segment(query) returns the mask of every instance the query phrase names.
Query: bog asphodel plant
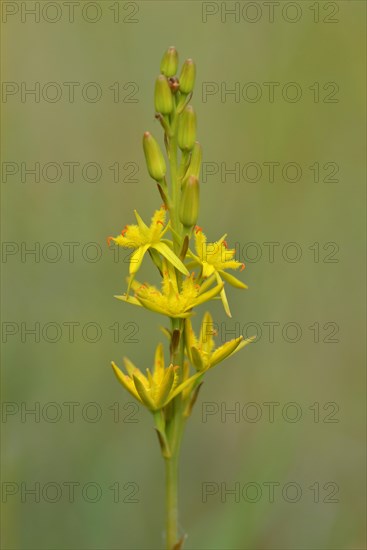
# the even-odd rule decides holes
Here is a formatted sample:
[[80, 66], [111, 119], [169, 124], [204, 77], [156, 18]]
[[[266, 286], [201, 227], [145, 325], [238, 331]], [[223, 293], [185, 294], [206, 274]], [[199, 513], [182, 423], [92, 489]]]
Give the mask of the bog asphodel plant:
[[[179, 452], [185, 422], [190, 415], [204, 378], [209, 371], [252, 341], [241, 336], [216, 347], [214, 340], [215, 332], [212, 317], [208, 312], [203, 317], [199, 336], [195, 334], [191, 321], [195, 307], [216, 299], [221, 300], [226, 314], [231, 315], [225, 288], [227, 284], [239, 289], [248, 288], [228, 270], [243, 270], [244, 266], [235, 259], [235, 250], [228, 247], [225, 235], [213, 242], [209, 242], [201, 227], [197, 225], [199, 215], [200, 173], [202, 150], [196, 138], [196, 114], [190, 103], [193, 93], [196, 70], [194, 62], [190, 59], [186, 60], [177, 78], [178, 54], [173, 46], [164, 53], [155, 87], [154, 101], [157, 118], [163, 128], [167, 162], [156, 139], [148, 131], [143, 134], [143, 146], [148, 172], [156, 183], [163, 205], [153, 213], [150, 223], [146, 223], [135, 209], [136, 223], [126, 225], [119, 236], [108, 238], [108, 243], [132, 249], [126, 293], [115, 297], [125, 302], [168, 317], [169, 327], [162, 330], [169, 340], [169, 361], [165, 361], [163, 343], [157, 345], [152, 370], [145, 364], [142, 372], [129, 358], [124, 358], [124, 371], [112, 361], [112, 368], [118, 380], [135, 399], [152, 413], [166, 467], [166, 550], [180, 550], [186, 537], [179, 534], [177, 493]], [[160, 289], [148, 283], [138, 281], [138, 270], [148, 255], [162, 276], [162, 284]]]

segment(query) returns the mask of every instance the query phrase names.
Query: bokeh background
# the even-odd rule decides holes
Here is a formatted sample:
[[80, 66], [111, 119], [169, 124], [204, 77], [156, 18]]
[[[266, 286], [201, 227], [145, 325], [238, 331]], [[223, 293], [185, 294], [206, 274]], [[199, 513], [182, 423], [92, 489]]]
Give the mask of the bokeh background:
[[[354, 550], [365, 548], [364, 402], [364, 252], [365, 2], [277, 2], [272, 23], [266, 2], [77, 2], [73, 23], [63, 3], [41, 2], [40, 22], [23, 11], [36, 3], [3, 2], [2, 43], [2, 225], [3, 435], [2, 486], [3, 495], [2, 546], [6, 550], [155, 549], [163, 548], [163, 465], [149, 414], [136, 406], [116, 381], [108, 364], [127, 355], [143, 369], [150, 365], [164, 319], [114, 300], [113, 295], [123, 292], [128, 256], [107, 249], [105, 236], [118, 234], [137, 208], [146, 219], [161, 202], [144, 166], [141, 143], [143, 130], [162, 136], [154, 117], [153, 88], [163, 50], [174, 43], [182, 59], [194, 57], [199, 71], [193, 102], [198, 114], [198, 135], [205, 151], [206, 177], [202, 184], [200, 224], [213, 241], [226, 232], [246, 265], [243, 277], [250, 289], [245, 292], [229, 290], [233, 319], [227, 320], [218, 302], [212, 308], [221, 339], [242, 333], [258, 335], [258, 341], [207, 375], [184, 439], [181, 474], [181, 527], [189, 535], [185, 547], [189, 550], [267, 549]], [[41, 169], [39, 181], [21, 171], [39, 162]], [[237, 178], [224, 172], [236, 164], [250, 172]], [[281, 171], [290, 162], [300, 166], [300, 177]], [[39, 101], [21, 91], [35, 86], [40, 85]], [[278, 162], [273, 182], [268, 176], [267, 162]], [[92, 103], [95, 88], [84, 85], [97, 82], [103, 95]], [[69, 101], [67, 82], [75, 82], [75, 102]], [[303, 97], [292, 103], [295, 88], [283, 86], [295, 82]], [[146, 261], [141, 278], [156, 277]], [[277, 82], [273, 102], [265, 82]], [[76, 162], [74, 182], [65, 163]], [[50, 161], [61, 166], [61, 176], [51, 166], [42, 171]], [[224, 94], [239, 85], [241, 97]], [[257, 163], [263, 172], [257, 181], [252, 164]], [[63, 91], [58, 101], [49, 101], [57, 89]], [[269, 499], [269, 484], [274, 484], [274, 499]], [[256, 86], [263, 95], [252, 102]], [[276, 243], [273, 259], [267, 243]], [[235, 8], [237, 15], [226, 14], [225, 8]], [[215, 92], [205, 97], [208, 83]], [[36, 326], [38, 337], [26, 332]], [[204, 486], [214, 493], [204, 498]], [[271, 337], [268, 323], [276, 323]], [[274, 419], [268, 414], [273, 402]]]

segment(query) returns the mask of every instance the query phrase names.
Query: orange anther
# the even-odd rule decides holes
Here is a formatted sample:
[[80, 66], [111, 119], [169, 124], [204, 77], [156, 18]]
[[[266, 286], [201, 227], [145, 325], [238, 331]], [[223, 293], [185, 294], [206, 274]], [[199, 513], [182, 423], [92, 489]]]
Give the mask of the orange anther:
[[196, 224], [195, 229], [196, 235], [198, 232], [202, 232], [203, 231], [201, 227], [197, 225]]
[[164, 226], [164, 223], [160, 220], [159, 220], [155, 223], [160, 224], [163, 226]]
[[223, 242], [223, 246], [224, 245], [227, 250], [228, 248], [228, 244], [226, 240], [224, 240]]
[[124, 236], [125, 236], [126, 231], [127, 233], [128, 227], [129, 226], [125, 226], [125, 228], [121, 231], [121, 235]]
[[112, 239], [113, 241], [113, 238], [114, 237], [111, 236], [107, 237], [107, 244], [109, 247]]
[[243, 271], [245, 269], [245, 265], [243, 262], [241, 265], [240, 271]]

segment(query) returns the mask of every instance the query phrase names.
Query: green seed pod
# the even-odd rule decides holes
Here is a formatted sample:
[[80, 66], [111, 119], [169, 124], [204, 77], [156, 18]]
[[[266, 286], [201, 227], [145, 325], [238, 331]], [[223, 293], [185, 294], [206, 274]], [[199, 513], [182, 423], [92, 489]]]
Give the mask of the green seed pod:
[[180, 87], [180, 91], [185, 94], [188, 94], [192, 92], [194, 87], [196, 74], [196, 67], [194, 61], [191, 59], [187, 59], [184, 63], [182, 67], [181, 73], [179, 79]]
[[173, 109], [173, 98], [171, 90], [168, 81], [166, 77], [161, 74], [156, 80], [154, 97], [155, 107], [156, 112], [163, 114], [170, 114]]
[[190, 176], [183, 189], [181, 197], [180, 210], [180, 220], [184, 226], [190, 228], [194, 226], [197, 222], [199, 211], [199, 183], [198, 179], [194, 176]]
[[162, 181], [165, 176], [166, 172], [166, 164], [162, 153], [158, 143], [149, 132], [145, 132], [143, 138], [143, 147], [148, 171], [151, 177], [156, 181]]
[[193, 148], [195, 143], [196, 135], [196, 115], [192, 106], [188, 105], [181, 114], [179, 118], [178, 127], [178, 145], [182, 151], [190, 152]]
[[167, 77], [170, 77], [176, 75], [178, 64], [178, 55], [177, 51], [175, 47], [170, 47], [164, 54], [161, 62], [160, 69], [161, 73]]

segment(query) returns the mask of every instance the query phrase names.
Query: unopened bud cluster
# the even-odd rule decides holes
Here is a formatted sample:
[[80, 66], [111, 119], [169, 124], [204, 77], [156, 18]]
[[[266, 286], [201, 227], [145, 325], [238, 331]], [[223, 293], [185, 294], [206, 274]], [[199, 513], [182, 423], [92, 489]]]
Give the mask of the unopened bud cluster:
[[[157, 118], [160, 122], [165, 132], [165, 142], [168, 158], [170, 154], [169, 149], [173, 139], [182, 152], [181, 164], [178, 176], [181, 181], [180, 187], [181, 191], [179, 210], [179, 219], [186, 231], [192, 229], [197, 222], [199, 210], [199, 180], [202, 155], [201, 146], [196, 140], [196, 114], [193, 108], [189, 103], [194, 87], [196, 71], [195, 65], [192, 59], [188, 59], [184, 62], [179, 77], [175, 76], [178, 69], [178, 55], [175, 47], [170, 47], [163, 56], [160, 68], [161, 74], [156, 78], [154, 94], [154, 104]], [[165, 204], [169, 209], [170, 199], [165, 193], [166, 189], [165, 177], [166, 173], [166, 165], [162, 151], [159, 145], [150, 133], [146, 132], [143, 138], [144, 151], [149, 174], [159, 185]]]

